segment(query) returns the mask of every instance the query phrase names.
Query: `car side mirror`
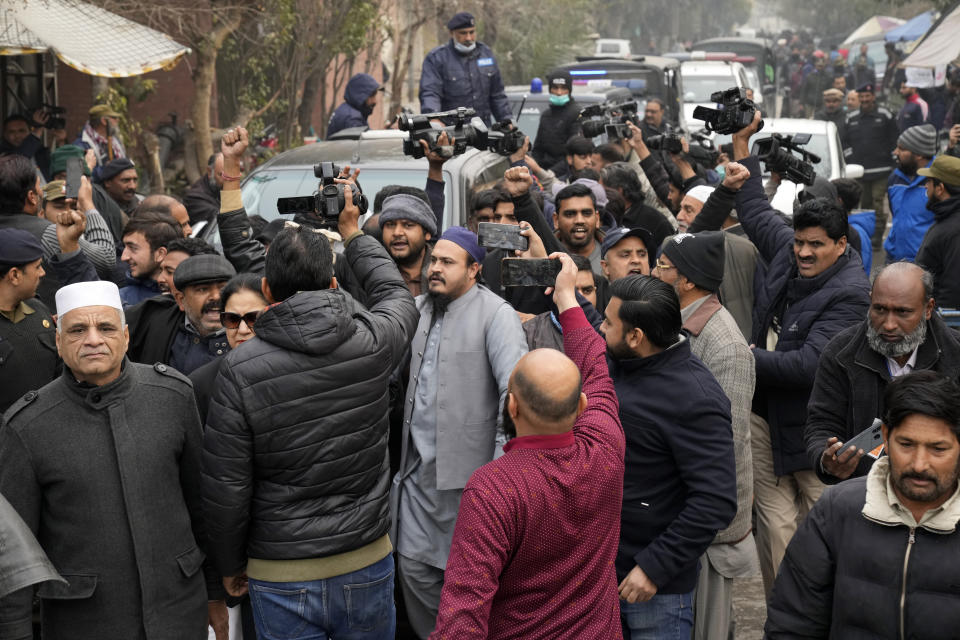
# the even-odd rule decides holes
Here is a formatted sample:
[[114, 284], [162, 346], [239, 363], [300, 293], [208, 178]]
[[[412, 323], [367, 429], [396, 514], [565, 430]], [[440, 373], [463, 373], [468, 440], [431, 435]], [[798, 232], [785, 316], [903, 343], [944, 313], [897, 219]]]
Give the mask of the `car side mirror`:
[[857, 164], [848, 164], [845, 166], [844, 177], [850, 179], [858, 179], [863, 177], [864, 173], [864, 169], [863, 165]]

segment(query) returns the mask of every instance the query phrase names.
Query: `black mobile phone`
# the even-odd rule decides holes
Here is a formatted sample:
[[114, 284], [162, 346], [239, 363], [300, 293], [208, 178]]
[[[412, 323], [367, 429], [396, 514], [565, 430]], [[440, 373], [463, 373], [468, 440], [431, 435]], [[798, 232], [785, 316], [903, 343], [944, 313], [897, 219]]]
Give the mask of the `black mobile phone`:
[[77, 157], [69, 157], [66, 162], [66, 183], [65, 187], [66, 197], [76, 199], [78, 196], [81, 183], [81, 179], [83, 175], [83, 158]]
[[519, 225], [480, 222], [478, 226], [478, 236], [479, 244], [488, 249], [520, 250], [525, 251], [528, 247], [528, 239], [520, 234], [521, 229]]
[[[849, 460], [851, 455], [855, 455], [855, 452], [862, 449], [865, 455], [869, 454], [873, 450], [883, 442], [882, 436], [881, 421], [875, 418], [871, 426], [861, 432], [843, 444], [839, 451], [838, 451], [843, 458], [842, 462]], [[848, 453], [850, 446], [856, 447], [853, 453]]]
[[501, 265], [501, 285], [505, 287], [515, 287], [519, 286], [532, 287], [546, 287], [555, 285], [556, 279], [562, 268], [561, 261], [554, 259], [546, 259], [503, 258]]

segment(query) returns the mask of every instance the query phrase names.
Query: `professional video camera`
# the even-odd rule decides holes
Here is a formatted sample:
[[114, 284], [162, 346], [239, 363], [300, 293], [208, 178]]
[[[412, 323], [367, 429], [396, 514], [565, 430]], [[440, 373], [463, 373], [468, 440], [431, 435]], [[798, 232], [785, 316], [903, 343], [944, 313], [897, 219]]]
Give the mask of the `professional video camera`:
[[717, 164], [719, 153], [713, 140], [710, 134], [702, 130], [690, 132], [689, 155], [700, 164], [706, 167], [713, 167]]
[[631, 138], [633, 134], [627, 123], [632, 123], [639, 127], [640, 120], [637, 114], [637, 101], [632, 101], [618, 104], [606, 103], [591, 105], [581, 110], [578, 117], [584, 138], [592, 138], [606, 133], [608, 141], [613, 141]]
[[[487, 127], [472, 108], [458, 107], [457, 109], [444, 112], [414, 115], [402, 113], [396, 117], [399, 130], [409, 132], [409, 139], [403, 142], [403, 153], [417, 159], [425, 156], [424, 148], [419, 143], [420, 139], [427, 141], [430, 150], [447, 158], [464, 153], [469, 145], [482, 151], [488, 148], [489, 133]], [[445, 118], [454, 119], [454, 124], [442, 127], [433, 123], [434, 119], [441, 120]], [[438, 140], [443, 132], [447, 133], [452, 144], [440, 146]]]
[[[752, 152], [764, 163], [767, 171], [779, 173], [782, 178], [798, 183], [813, 185], [816, 177], [815, 170], [811, 163], [815, 164], [821, 161], [820, 157], [801, 147], [811, 140], [811, 134], [784, 135], [775, 133], [770, 137], [755, 141]], [[801, 154], [800, 159], [790, 152], [796, 151]]]
[[652, 151], [664, 151], [674, 154], [678, 154], [683, 152], [683, 139], [681, 135], [673, 133], [666, 133], [649, 137], [645, 143], [648, 149]]
[[[719, 105], [719, 109], [697, 106], [692, 116], [696, 119], [704, 121], [706, 130], [722, 134], [732, 134], [750, 125], [757, 110], [755, 103], [746, 98], [745, 89], [738, 87], [733, 88], [711, 94], [711, 101]], [[762, 119], [759, 124], [758, 131], [764, 127]]]
[[39, 111], [46, 113], [48, 117], [45, 123], [35, 122], [31, 122], [32, 126], [38, 127], [42, 126], [50, 130], [58, 130], [66, 128], [66, 119], [63, 117], [66, 113], [66, 108], [44, 103]]
[[[527, 136], [517, 128], [511, 128], [509, 124], [505, 123], [499, 123], [493, 125], [488, 135], [488, 149], [493, 152], [503, 156], [509, 156], [521, 149]], [[530, 149], [532, 151], [532, 143]]]
[[[314, 175], [321, 180], [318, 190], [311, 196], [302, 196], [278, 198], [277, 208], [280, 215], [295, 215], [295, 221], [320, 228], [337, 229], [339, 216], [345, 205], [344, 184], [333, 182], [340, 174], [339, 167], [330, 162], [322, 162], [314, 166]], [[368, 210], [368, 202], [357, 184], [352, 190], [352, 201], [360, 210], [362, 216]]]

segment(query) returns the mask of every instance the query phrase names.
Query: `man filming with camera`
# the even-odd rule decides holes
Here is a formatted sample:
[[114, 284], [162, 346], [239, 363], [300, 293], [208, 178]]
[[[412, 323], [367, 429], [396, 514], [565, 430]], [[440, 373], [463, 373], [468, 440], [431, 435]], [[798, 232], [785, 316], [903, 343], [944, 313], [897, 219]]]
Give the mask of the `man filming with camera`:
[[836, 202], [815, 198], [806, 199], [793, 213], [793, 229], [776, 213], [764, 195], [759, 157], [750, 155], [749, 137], [758, 131], [762, 123], [760, 112], [755, 110], [752, 123], [733, 133], [733, 148], [736, 161], [727, 165], [723, 187], [736, 191], [736, 209], [744, 230], [768, 266], [762, 281], [757, 283], [750, 343], [756, 362], [756, 381], [751, 428], [758, 549], [765, 588], [769, 595], [778, 566], [797, 525], [798, 509], [805, 515], [825, 488], [809, 465], [803, 433], [808, 402], [820, 354], [831, 337], [862, 320], [869, 305], [869, 285], [858, 255], [847, 246], [847, 217]]
[[[296, 628], [310, 636], [392, 639], [395, 625], [392, 546], [389, 537], [388, 378], [400, 361], [417, 325], [418, 311], [390, 256], [377, 241], [358, 230], [360, 211], [353, 197], [354, 184], [338, 179], [344, 193], [337, 223], [346, 248], [345, 257], [365, 290], [367, 309], [338, 287], [329, 240], [315, 229], [288, 222], [269, 246], [262, 289], [270, 305], [257, 319], [256, 338], [228, 356], [216, 384], [204, 437], [203, 492], [212, 557], [231, 595], [251, 594], [258, 634], [286, 636]], [[288, 611], [286, 594], [293, 592], [309, 604], [298, 612]], [[352, 629], [358, 619], [368, 622], [363, 634]], [[228, 132], [227, 144], [239, 144], [238, 133]]]

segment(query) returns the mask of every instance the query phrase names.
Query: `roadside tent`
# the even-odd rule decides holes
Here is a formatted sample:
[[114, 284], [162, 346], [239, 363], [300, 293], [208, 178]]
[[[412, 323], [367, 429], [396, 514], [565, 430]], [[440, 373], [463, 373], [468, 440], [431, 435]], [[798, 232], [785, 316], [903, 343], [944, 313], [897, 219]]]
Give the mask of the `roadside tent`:
[[947, 65], [960, 57], [960, 39], [957, 35], [960, 31], [960, 1], [948, 11], [944, 12], [940, 19], [927, 33], [926, 37], [914, 48], [912, 52], [903, 62], [903, 66], [933, 68], [941, 65]]
[[906, 23], [902, 19], [886, 16], [875, 16], [868, 19], [849, 35], [843, 42], [844, 45], [849, 45], [881, 39], [881, 36], [888, 31]]
[[932, 10], [921, 13], [904, 24], [889, 31], [884, 34], [884, 39], [888, 42], [912, 42], [922, 37], [930, 29], [936, 18], [936, 12]]
[[112, 77], [124, 77], [144, 74], [162, 68], [172, 68], [190, 49], [179, 44], [165, 34], [79, 0], [0, 0], [0, 55], [16, 55], [40, 53], [50, 50], [67, 65], [89, 75]]

